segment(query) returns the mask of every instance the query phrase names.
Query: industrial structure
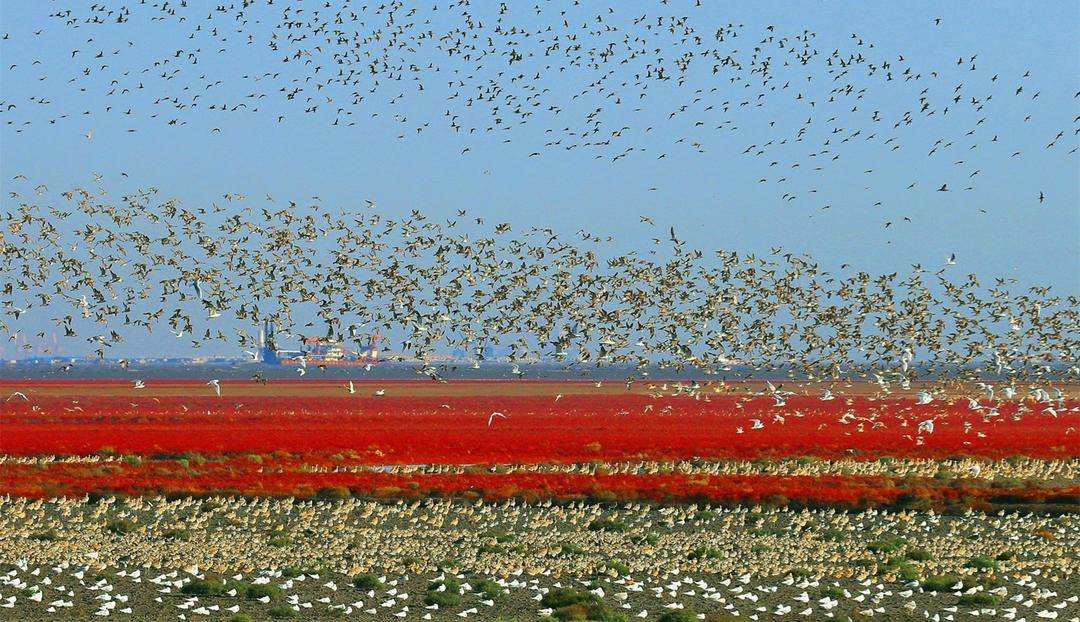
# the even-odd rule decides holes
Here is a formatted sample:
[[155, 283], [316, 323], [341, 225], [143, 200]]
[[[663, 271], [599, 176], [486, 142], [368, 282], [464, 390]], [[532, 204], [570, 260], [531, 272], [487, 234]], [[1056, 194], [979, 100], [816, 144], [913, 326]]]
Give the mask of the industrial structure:
[[369, 338], [367, 347], [358, 351], [354, 351], [334, 339], [315, 337], [304, 339], [300, 349], [278, 349], [275, 340], [275, 326], [267, 321], [260, 332], [257, 361], [267, 365], [322, 366], [367, 366], [380, 363], [380, 352], [379, 343], [386, 338], [377, 332], [373, 333]]

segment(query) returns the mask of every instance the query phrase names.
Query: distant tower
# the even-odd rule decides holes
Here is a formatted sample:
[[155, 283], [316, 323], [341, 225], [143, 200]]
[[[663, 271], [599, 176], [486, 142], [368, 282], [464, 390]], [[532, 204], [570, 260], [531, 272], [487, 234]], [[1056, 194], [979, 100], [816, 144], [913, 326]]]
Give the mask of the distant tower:
[[274, 338], [274, 325], [266, 320], [263, 327], [260, 331], [259, 344], [259, 361], [265, 364], [271, 365], [275, 365], [279, 364]]

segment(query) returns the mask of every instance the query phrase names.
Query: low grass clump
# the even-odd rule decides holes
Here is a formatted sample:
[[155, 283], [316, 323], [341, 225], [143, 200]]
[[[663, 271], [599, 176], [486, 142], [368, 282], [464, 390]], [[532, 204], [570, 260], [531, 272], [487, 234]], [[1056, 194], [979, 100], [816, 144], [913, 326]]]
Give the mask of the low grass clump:
[[898, 567], [898, 577], [905, 582], [917, 581], [920, 579], [921, 575], [918, 569], [911, 564], [903, 563]]
[[599, 597], [589, 592], [580, 591], [572, 588], [555, 588], [546, 593], [541, 600], [541, 606], [554, 609], [554, 617], [565, 622], [572, 621], [588, 620], [598, 622], [625, 622], [625, 616], [608, 608]]
[[838, 600], [845, 597], [844, 590], [838, 587], [834, 586], [825, 587], [821, 592], [822, 597], [828, 597], [833, 599]]
[[37, 541], [55, 541], [59, 539], [59, 538], [55, 530], [49, 529], [48, 531], [36, 533], [30, 536], [31, 539]]
[[163, 539], [170, 540], [189, 541], [191, 537], [190, 532], [186, 529], [179, 528], [175, 529], [171, 529], [164, 531], [161, 535]]
[[931, 592], [940, 592], [951, 591], [954, 585], [960, 582], [959, 578], [953, 575], [936, 575], [926, 578], [921, 582], [921, 586], [924, 591]]
[[369, 591], [378, 589], [380, 585], [378, 578], [372, 574], [360, 574], [353, 578], [353, 586], [363, 591]]
[[983, 555], [971, 557], [965, 565], [969, 568], [973, 568], [979, 570], [996, 570], [998, 566], [997, 561], [993, 558]]
[[269, 609], [267, 612], [270, 617], [276, 619], [283, 619], [295, 617], [296, 613], [290, 606], [284, 605], [278, 605]]
[[957, 604], [961, 606], [992, 606], [1000, 604], [1002, 601], [1001, 597], [993, 594], [982, 592], [961, 595]]
[[698, 622], [698, 618], [695, 613], [685, 610], [681, 610], [679, 611], [670, 611], [666, 612], [657, 618], [657, 622]]
[[222, 581], [210, 579], [196, 579], [187, 583], [180, 588], [180, 592], [185, 595], [202, 596], [221, 596], [225, 591], [225, 586]]
[[106, 528], [109, 532], [119, 535], [125, 535], [133, 532], [137, 529], [137, 525], [132, 519], [115, 519], [107, 523]]
[[495, 600], [503, 596], [504, 592], [501, 586], [495, 582], [489, 579], [482, 579], [473, 583], [473, 588], [474, 592], [483, 594], [488, 600]]
[[887, 554], [897, 552], [903, 548], [906, 543], [904, 539], [897, 537], [891, 537], [873, 541], [867, 545], [867, 549], [871, 552], [877, 554]]
[[690, 552], [687, 556], [689, 560], [714, 559], [722, 559], [725, 557], [723, 553], [720, 549], [713, 547], [707, 547], [703, 546], [697, 548]]
[[291, 544], [291, 540], [288, 536], [282, 535], [275, 535], [269, 538], [268, 543], [270, 546], [279, 547], [283, 547], [287, 546]]
[[571, 543], [563, 543], [560, 548], [562, 554], [567, 555], [582, 555], [586, 553], [585, 549], [575, 544]]
[[461, 596], [456, 592], [451, 592], [447, 590], [442, 592], [430, 591], [425, 595], [424, 601], [426, 605], [437, 605], [442, 608], [446, 607], [457, 606], [461, 601]]
[[926, 549], [920, 548], [911, 548], [907, 550], [905, 555], [908, 560], [915, 561], [929, 561], [932, 557], [930, 553]]
[[[459, 605], [461, 601], [461, 583], [455, 579], [448, 578], [441, 581], [429, 583], [428, 591], [424, 599], [425, 604], [430, 605], [437, 605], [441, 608]], [[444, 588], [440, 591], [440, 585]]]
[[244, 587], [242, 591], [243, 596], [248, 599], [256, 599], [268, 597], [272, 600], [277, 600], [281, 595], [282, 591], [277, 585], [269, 584], [250, 584]]

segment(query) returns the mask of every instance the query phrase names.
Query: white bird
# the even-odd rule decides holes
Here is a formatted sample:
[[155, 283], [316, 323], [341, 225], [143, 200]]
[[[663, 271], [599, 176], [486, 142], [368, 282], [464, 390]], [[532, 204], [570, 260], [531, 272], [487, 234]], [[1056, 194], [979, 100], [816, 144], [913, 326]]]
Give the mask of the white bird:
[[17, 397], [21, 397], [23, 400], [28, 401], [28, 400], [27, 396], [23, 393], [19, 391], [14, 391], [7, 399], [6, 401], [9, 401], [17, 396]]
[[136, 389], [142, 389], [146, 388], [146, 387], [145, 383], [141, 380], [135, 380], [133, 383], [133, 388]]
[[829, 388], [823, 388], [822, 392], [821, 401], [827, 401], [834, 400], [835, 396]]
[[353, 381], [350, 380], [348, 383], [347, 388], [349, 394], [355, 394], [356, 392]]
[[217, 396], [220, 397], [221, 395], [221, 388], [220, 383], [218, 379], [210, 379], [206, 384], [213, 387]]
[[496, 411], [491, 413], [487, 421], [488, 428], [489, 426], [490, 428], [495, 417], [500, 417], [505, 419], [509, 418], [504, 414], [500, 412]]
[[375, 396], [384, 396], [385, 394], [385, 389], [381, 388], [378, 388], [374, 393]]
[[933, 397], [926, 391], [919, 391], [917, 395], [917, 399], [916, 404], [921, 405], [929, 404], [933, 401]]
[[297, 368], [296, 369], [297, 373], [302, 377], [306, 374], [306, 369], [303, 367], [299, 367]]
[[918, 426], [918, 432], [934, 433], [934, 419], [930, 419], [920, 422]]
[[759, 419], [751, 419], [751, 421], [752, 425], [750, 429], [754, 430], [758, 429], [762, 429], [764, 427], [763, 422]]

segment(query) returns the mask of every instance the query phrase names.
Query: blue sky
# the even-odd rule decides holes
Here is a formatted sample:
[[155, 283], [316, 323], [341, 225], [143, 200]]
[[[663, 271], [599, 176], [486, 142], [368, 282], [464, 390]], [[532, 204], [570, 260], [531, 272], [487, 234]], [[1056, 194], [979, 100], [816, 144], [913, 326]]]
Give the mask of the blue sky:
[[[307, 114], [268, 85], [258, 113], [220, 113], [194, 109], [176, 113], [187, 125], [166, 126], [166, 109], [151, 100], [181, 84], [204, 84], [198, 74], [222, 78], [203, 100], [240, 100], [255, 87], [240, 75], [288, 69], [264, 45], [242, 46], [234, 32], [224, 55], [207, 49], [170, 84], [146, 75], [147, 94], [123, 100], [105, 94], [116, 72], [135, 71], [187, 44], [191, 23], [137, 21], [117, 26], [68, 28], [48, 15], [60, 8], [91, 3], [5, 2], [0, 6], [3, 66], [0, 99], [18, 106], [0, 115], [0, 179], [5, 195], [46, 182], [53, 191], [91, 182], [95, 172], [114, 196], [138, 186], [156, 186], [190, 206], [205, 204], [230, 191], [299, 201], [317, 194], [327, 206], [359, 209], [371, 198], [388, 217], [418, 209], [436, 218], [452, 217], [460, 208], [493, 221], [615, 235], [617, 249], [644, 248], [658, 232], [638, 222], [649, 214], [664, 231], [671, 224], [691, 246], [767, 254], [774, 246], [812, 255], [830, 269], [845, 263], [873, 272], [907, 271], [914, 262], [936, 269], [954, 252], [959, 270], [1052, 286], [1063, 294], [1080, 293], [1080, 166], [1074, 117], [1080, 114], [1080, 5], [1074, 2], [904, 2], [763, 2], [724, 4], [722, 11], [674, 1], [660, 12], [652, 3], [620, 2], [611, 22], [641, 14], [690, 15], [700, 30], [728, 22], [745, 25], [739, 52], [747, 55], [767, 24], [779, 33], [817, 32], [813, 45], [824, 52], [852, 45], [852, 32], [876, 45], [871, 52], [940, 76], [906, 84], [857, 78], [867, 90], [859, 112], [832, 124], [882, 137], [832, 145], [843, 157], [824, 171], [809, 173], [811, 144], [785, 146], [757, 158], [742, 154], [749, 145], [791, 138], [809, 112], [786, 93], [766, 92], [764, 107], [736, 107], [732, 114], [666, 116], [689, 99], [687, 87], [652, 87], [639, 112], [610, 106], [610, 100], [573, 100], [589, 72], [544, 75], [547, 100], [565, 103], [565, 116], [550, 122], [543, 116], [508, 133], [455, 134], [445, 125], [444, 110], [458, 107], [438, 88], [444, 77], [425, 78], [428, 93], [382, 89], [356, 110], [354, 127], [331, 126], [333, 115]], [[553, 135], [544, 132], [597, 102], [607, 105], [605, 129], [627, 126], [629, 138], [607, 151], [542, 147]], [[890, 119], [910, 108], [922, 87], [944, 97], [962, 82], [965, 96], [995, 94], [984, 113], [958, 104], [948, 120], [941, 115], [889, 132], [865, 120], [870, 108]], [[739, 100], [750, 91], [695, 70], [686, 81], [690, 88], [720, 86], [696, 106]], [[931, 159], [926, 151], [940, 135], [962, 136], [970, 125], [976, 135]], [[80, 74], [92, 59], [70, 58], [77, 47], [83, 54], [106, 51], [109, 70]], [[533, 15], [531, 2], [512, 13], [517, 24], [547, 23]], [[431, 124], [420, 135], [392, 119], [395, 114]], [[567, 10], [584, 20], [608, 7], [595, 3]], [[615, 163], [610, 158], [628, 145], [643, 150]], [[247, 26], [258, 40], [270, 32], [266, 22]], [[881, 144], [886, 134], [904, 145], [896, 152]], [[976, 55], [976, 71], [955, 60]], [[1052, 150], [1044, 147], [1061, 130], [1065, 135]], [[29, 176], [28, 186], [11, 181], [16, 172]], [[737, 129], [712, 129], [727, 117]], [[813, 132], [832, 126], [815, 117]], [[781, 198], [787, 187], [798, 195], [792, 202]], [[45, 106], [27, 101], [40, 95], [51, 102]], [[974, 190], [961, 191], [976, 170]], [[495, 3], [474, 10], [495, 14]], [[688, 146], [701, 141], [704, 154]], [[934, 192], [944, 182], [952, 192]], [[558, 4], [541, 3], [550, 14]], [[701, 129], [691, 122], [709, 118]], [[1024, 96], [1011, 94], [1022, 83]]]

